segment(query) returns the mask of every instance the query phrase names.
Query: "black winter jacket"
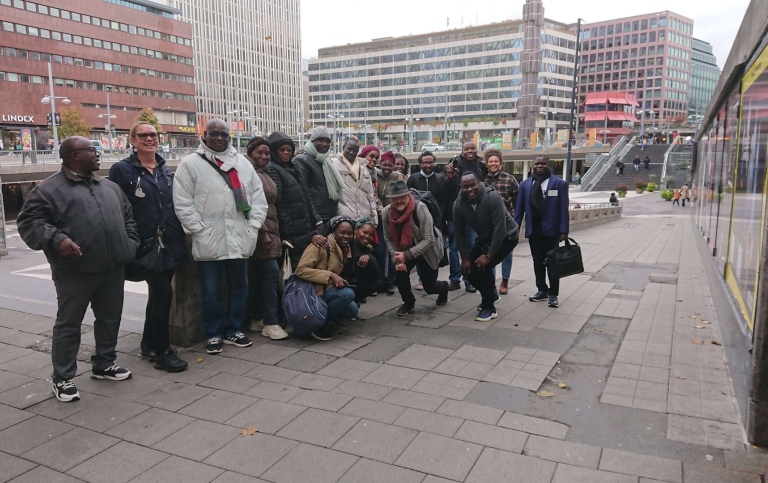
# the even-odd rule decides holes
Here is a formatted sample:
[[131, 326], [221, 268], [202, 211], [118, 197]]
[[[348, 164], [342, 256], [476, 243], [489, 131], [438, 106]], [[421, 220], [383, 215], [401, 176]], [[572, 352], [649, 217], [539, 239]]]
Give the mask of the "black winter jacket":
[[154, 171], [154, 177], [141, 163], [135, 153], [110, 167], [109, 179], [118, 185], [123, 191], [132, 205], [134, 219], [136, 223], [139, 236], [142, 241], [154, 237], [161, 221], [160, 214], [161, 205], [163, 206], [165, 219], [164, 234], [162, 240], [165, 247], [163, 268], [168, 269], [173, 268], [187, 261], [187, 254], [185, 236], [183, 229], [174, 211], [172, 188], [172, 175], [165, 161], [160, 155], [156, 153], [157, 167]]
[[309, 190], [310, 197], [315, 207], [323, 222], [325, 222], [338, 215], [338, 210], [339, 200], [334, 200], [329, 197], [322, 164], [317, 161], [313, 156], [306, 152], [302, 152], [294, 157], [293, 161], [298, 170], [305, 181]]
[[475, 244], [488, 245], [487, 254], [495, 255], [501, 247], [505, 238], [519, 239], [519, 227], [509, 213], [501, 196], [496, 189], [481, 182], [477, 198], [471, 201], [461, 192], [453, 207], [453, 218], [455, 226], [456, 240], [460, 253], [467, 254], [472, 247], [468, 245], [466, 234], [466, 226], [470, 227], [478, 234]]
[[316, 211], [309, 194], [309, 190], [300, 173], [292, 162], [285, 163], [271, 159], [268, 166], [268, 173], [276, 184], [278, 196], [276, 204], [280, 234], [280, 238], [289, 242], [298, 250], [303, 250], [310, 242], [312, 236], [319, 233], [316, 225], [322, 221]]

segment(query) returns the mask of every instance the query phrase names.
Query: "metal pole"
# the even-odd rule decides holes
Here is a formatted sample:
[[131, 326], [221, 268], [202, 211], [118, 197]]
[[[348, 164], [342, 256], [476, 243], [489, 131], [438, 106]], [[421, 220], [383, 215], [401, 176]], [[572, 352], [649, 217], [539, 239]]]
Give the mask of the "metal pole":
[[603, 140], [603, 144], [606, 144], [607, 127], [608, 115], [608, 103], [606, 99], [606, 112], [605, 117], [603, 135], [604, 133]]
[[[545, 120], [545, 144], [546, 144], [545, 148], [549, 149], [550, 145], [550, 134], [548, 126], [549, 122], [549, 91], [548, 86], [547, 89], [546, 99]], [[549, 79], [545, 77], [547, 87], [549, 84]]]
[[447, 149], [448, 139], [448, 126], [447, 126], [449, 114], [448, 109], [448, 94], [446, 94], [445, 109], [445, 115], [444, 134], [444, 138], [443, 142], [446, 146], [446, 150]]
[[641, 145], [642, 143], [642, 137], [644, 133], [644, 126], [645, 110], [641, 111], [641, 127], [640, 131], [641, 137]]
[[51, 117], [53, 128], [55, 158], [57, 162], [60, 160], [59, 151], [59, 147], [58, 132], [56, 123], [55, 112], [55, 107], [54, 84], [52, 76], [52, 67], [50, 62], [48, 62], [48, 72], [50, 105], [51, 105]]
[[110, 152], [113, 148], [113, 140], [111, 126], [111, 119], [112, 119], [110, 107], [109, 95], [109, 91], [107, 91], [107, 119], [108, 139]]
[[410, 138], [409, 141], [409, 153], [413, 153], [413, 100], [411, 97], [411, 109], [409, 121]]
[[577, 24], [576, 47], [574, 61], [574, 68], [572, 84], [572, 88], [571, 105], [569, 127], [569, 133], [567, 150], [566, 173], [567, 178], [566, 181], [567, 183], [572, 170], [572, 147], [574, 136], [574, 123], [578, 69], [578, 65], [580, 46], [580, 30], [582, 19], [579, 18]]

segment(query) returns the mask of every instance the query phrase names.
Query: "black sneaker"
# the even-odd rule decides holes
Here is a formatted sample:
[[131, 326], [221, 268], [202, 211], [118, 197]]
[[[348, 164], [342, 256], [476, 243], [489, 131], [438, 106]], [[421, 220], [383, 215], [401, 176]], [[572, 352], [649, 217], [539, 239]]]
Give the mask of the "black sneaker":
[[247, 347], [252, 346], [252, 341], [245, 336], [242, 332], [237, 332], [228, 336], [223, 339], [223, 344], [234, 345], [238, 347]]
[[176, 351], [169, 347], [166, 351], [155, 358], [153, 365], [154, 369], [163, 370], [169, 372], [181, 372], [187, 369], [188, 363], [178, 357]]
[[52, 390], [55, 396], [59, 401], [64, 402], [69, 402], [76, 401], [80, 399], [79, 393], [74, 384], [72, 380], [63, 380], [65, 381], [55, 382], [52, 385]]
[[467, 282], [465, 282], [465, 291], [468, 293], [476, 293], [477, 291], [477, 289], [471, 284]]
[[406, 316], [414, 312], [415, 308], [414, 304], [412, 304], [404, 303], [397, 311], [397, 316]]
[[460, 282], [456, 282], [452, 281], [449, 284], [449, 291], [453, 291], [457, 290], [461, 288], [461, 286]]
[[539, 290], [534, 295], [529, 297], [529, 301], [537, 302], [539, 301], [543, 301], [548, 299], [548, 295], [546, 292]]
[[[500, 300], [500, 296], [499, 292], [495, 290], [494, 293], [494, 302], [496, 302]], [[478, 312], [482, 311], [482, 304], [481, 304], [475, 307]]]
[[140, 357], [148, 361], [149, 362], [154, 362], [156, 355], [155, 351], [153, 350], [148, 346], [142, 343], [140, 346]]
[[332, 339], [333, 335], [331, 331], [325, 326], [324, 326], [312, 333], [311, 336], [316, 339], [322, 341], [327, 341]]
[[488, 322], [497, 317], [496, 309], [483, 309], [477, 315], [474, 320], [481, 322]]
[[122, 368], [114, 364], [104, 370], [92, 369], [92, 373], [91, 378], [96, 379], [107, 379], [111, 380], [118, 381], [129, 379], [132, 375], [128, 369]]
[[439, 294], [437, 299], [436, 300], [436, 305], [439, 306], [446, 305], [448, 301], [448, 292], [446, 291], [444, 292]]
[[221, 337], [210, 337], [207, 342], [206, 352], [210, 354], [217, 354], [221, 353], [223, 349], [223, 345]]
[[559, 304], [557, 296], [552, 295], [548, 295], [548, 306], [554, 308], [558, 308]]

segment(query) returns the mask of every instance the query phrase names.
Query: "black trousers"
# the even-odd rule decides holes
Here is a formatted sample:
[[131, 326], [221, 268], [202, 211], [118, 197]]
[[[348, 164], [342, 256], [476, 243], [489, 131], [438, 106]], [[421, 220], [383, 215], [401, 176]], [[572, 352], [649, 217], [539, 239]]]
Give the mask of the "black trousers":
[[518, 243], [518, 238], [506, 238], [504, 242], [499, 250], [490, 261], [490, 262], [481, 272], [474, 262], [480, 256], [487, 253], [489, 246], [481, 241], [476, 241], [469, 253], [469, 257], [471, 265], [470, 272], [467, 278], [473, 286], [477, 288], [482, 297], [481, 308], [486, 309], [494, 309], [495, 295], [495, 278], [492, 269], [503, 261], [509, 253], [511, 253]]
[[162, 354], [170, 347], [169, 336], [169, 315], [172, 302], [173, 292], [171, 283], [175, 269], [168, 269], [147, 280], [148, 288], [148, 301], [145, 314], [145, 321], [142, 339], [142, 345], [154, 350], [157, 355]]
[[395, 271], [395, 281], [402, 299], [405, 304], [415, 304], [416, 299], [411, 289], [410, 274], [411, 270], [415, 267], [420, 278], [424, 291], [428, 294], [440, 294], [448, 292], [448, 282], [442, 281], [437, 281], [438, 274], [438, 270], [432, 269], [426, 261], [417, 258], [406, 262], [407, 271]]
[[[532, 256], [537, 289], [550, 295], [557, 296], [559, 293], [559, 278], [553, 266], [548, 266], [544, 264], [546, 257], [546, 253], [552, 250], [558, 246], [559, 242], [557, 237], [549, 237], [533, 234], [529, 240], [529, 244]], [[549, 278], [549, 287], [547, 286], [546, 279], [547, 274]]]

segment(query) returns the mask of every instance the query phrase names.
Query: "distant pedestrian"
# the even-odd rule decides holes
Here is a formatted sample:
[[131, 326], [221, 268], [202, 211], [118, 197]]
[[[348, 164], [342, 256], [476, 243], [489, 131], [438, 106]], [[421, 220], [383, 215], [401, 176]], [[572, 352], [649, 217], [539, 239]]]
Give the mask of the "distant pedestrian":
[[619, 173], [618, 171], [619, 176], [623, 177], [623, 172], [625, 168], [625, 164], [621, 161], [619, 161]]
[[646, 155], [643, 161], [646, 172], [646, 174], [649, 172], [649, 168], [651, 160], [649, 160], [651, 159], [647, 156]]
[[573, 179], [576, 186], [579, 186], [580, 184], [581, 177], [579, 173], [577, 172], [574, 177]]
[[675, 189], [673, 195], [672, 205], [674, 206], [676, 203], [679, 207], [680, 205], [681, 192], [679, 189]]
[[615, 192], [610, 193], [609, 202], [612, 206], [617, 206], [619, 205], [619, 201], [617, 197]]
[[[552, 173], [549, 158], [545, 155], [539, 155], [534, 160], [532, 176], [521, 183], [515, 214], [515, 220], [519, 226], [525, 216], [526, 236], [529, 240], [529, 244], [533, 261], [536, 283], [538, 291], [529, 298], [530, 302], [548, 300], [549, 307], [557, 307], [559, 303], [557, 298], [559, 293], [559, 277], [553, 266], [545, 265], [546, 253], [559, 246], [559, 242], [567, 239], [569, 231], [569, 213], [568, 184]], [[548, 287], [546, 281], [547, 274], [550, 282]]]
[[633, 165], [634, 167], [635, 173], [638, 173], [639, 171], [640, 166], [641, 162], [639, 155], [636, 155], [633, 161]]
[[134, 259], [139, 239], [130, 203], [119, 186], [96, 173], [99, 168], [99, 153], [88, 138], [70, 137], [61, 142], [62, 169], [32, 189], [17, 218], [18, 233], [32, 250], [43, 250], [50, 265], [58, 301], [58, 310], [52, 333], [53, 392], [59, 401], [68, 402], [81, 398], [73, 380], [77, 372], [77, 356], [80, 346], [82, 321], [89, 304], [95, 316], [94, 329], [96, 348], [91, 358], [92, 378], [120, 381], [131, 377], [131, 371], [116, 365], [116, 348], [124, 297], [125, 265]]
[[680, 196], [682, 203], [682, 207], [686, 207], [686, 201], [690, 201], [690, 190], [687, 184], [688, 183], [684, 184], [680, 191]]

